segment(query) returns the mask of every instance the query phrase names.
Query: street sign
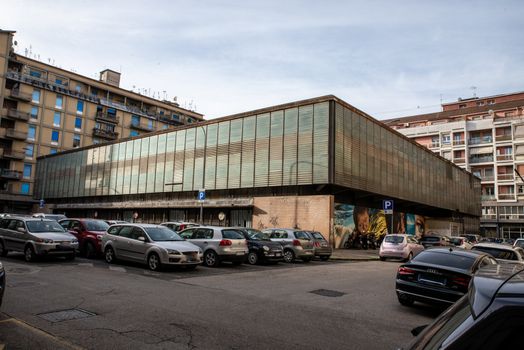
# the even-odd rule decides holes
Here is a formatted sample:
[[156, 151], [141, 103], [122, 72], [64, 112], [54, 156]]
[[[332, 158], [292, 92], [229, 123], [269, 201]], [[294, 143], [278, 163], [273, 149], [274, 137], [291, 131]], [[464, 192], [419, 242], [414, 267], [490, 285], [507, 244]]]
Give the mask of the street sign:
[[39, 207], [42, 208], [44, 208], [45, 204], [45, 203], [44, 199], [40, 199], [39, 203]]
[[203, 201], [206, 199], [205, 190], [206, 189], [200, 189], [198, 193], [198, 200]]
[[394, 205], [394, 201], [392, 200], [383, 200], [383, 209], [385, 214], [393, 214]]

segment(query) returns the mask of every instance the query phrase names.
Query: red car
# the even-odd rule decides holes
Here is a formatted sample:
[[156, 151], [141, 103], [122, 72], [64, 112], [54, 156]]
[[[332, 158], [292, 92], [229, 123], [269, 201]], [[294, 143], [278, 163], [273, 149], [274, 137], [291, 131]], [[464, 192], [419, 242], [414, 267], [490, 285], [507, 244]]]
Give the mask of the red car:
[[60, 225], [70, 233], [74, 235], [79, 240], [79, 247], [81, 254], [88, 258], [93, 258], [102, 253], [101, 246], [101, 240], [106, 231], [109, 226], [105, 221], [94, 219], [71, 219], [67, 218], [59, 221]]

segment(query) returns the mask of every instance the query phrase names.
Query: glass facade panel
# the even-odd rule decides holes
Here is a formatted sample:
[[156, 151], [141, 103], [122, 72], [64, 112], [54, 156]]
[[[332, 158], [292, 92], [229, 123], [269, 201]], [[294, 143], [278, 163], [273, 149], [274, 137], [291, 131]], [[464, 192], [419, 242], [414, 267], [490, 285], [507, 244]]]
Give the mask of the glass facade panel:
[[252, 116], [244, 118], [243, 125], [242, 155], [241, 164], [241, 187], [245, 188], [253, 187], [254, 183], [254, 167], [255, 145], [256, 117]]
[[227, 187], [228, 174], [229, 150], [229, 143], [230, 121], [219, 123], [218, 130], [217, 154], [216, 173], [216, 189], [226, 189]]
[[131, 156], [131, 166], [130, 181], [129, 190], [127, 194], [134, 194], [138, 193], [139, 171], [142, 139], [132, 140], [133, 144]]
[[175, 158], [174, 175], [173, 179], [173, 183], [179, 183], [182, 185], [176, 185], [172, 186], [174, 191], [178, 191], [182, 190], [183, 186], [182, 181], [183, 183], [184, 175], [185, 142], [186, 136], [186, 130], [176, 131], [176, 139]]
[[186, 129], [186, 134], [184, 158], [184, 166], [182, 170], [183, 174], [183, 190], [187, 191], [190, 190], [194, 190], [193, 183], [194, 166], [196, 134], [196, 129]]
[[270, 125], [270, 114], [257, 115], [255, 154], [255, 176], [254, 187], [263, 187], [268, 186], [269, 174], [269, 147]]
[[299, 120], [298, 129], [299, 133], [298, 138], [298, 153], [297, 166], [298, 172], [297, 176], [298, 180], [298, 184], [310, 184], [312, 181], [312, 172], [313, 166], [312, 162], [313, 138], [313, 105], [303, 106], [299, 108]]
[[242, 138], [242, 119], [231, 120], [231, 128], [229, 144], [229, 158], [228, 181], [227, 188], [240, 188], [241, 158], [242, 146], [241, 142]]
[[165, 188], [164, 174], [165, 172], [166, 148], [167, 135], [163, 134], [158, 136], [158, 140], [156, 158], [156, 164], [153, 164], [153, 167], [156, 166], [155, 175], [155, 181], [154, 192], [164, 192]]
[[205, 148], [207, 132], [207, 127], [199, 127], [195, 129], [196, 133], [196, 140], [195, 157], [194, 170], [193, 189], [198, 190], [204, 187], [204, 156], [206, 152]]
[[284, 124], [283, 147], [283, 185], [295, 185], [297, 178], [297, 158], [298, 114], [298, 108], [286, 109], [284, 115]]
[[284, 111], [278, 111], [271, 113], [270, 134], [270, 139], [269, 146], [270, 144], [269, 165], [269, 186], [278, 186], [282, 184], [283, 168], [283, 145]]
[[216, 189], [216, 170], [217, 154], [218, 132], [218, 124], [212, 124], [207, 126], [207, 145], [206, 150], [205, 173], [205, 184], [204, 188], [209, 189]]
[[[176, 138], [177, 132], [169, 132], [166, 137], [166, 144], [165, 167], [165, 172], [164, 176], [165, 186], [165, 191], [173, 191], [178, 187], [173, 184], [174, 182], [173, 175], [174, 177], [174, 166], [175, 154]], [[179, 188], [182, 186], [178, 186]]]
[[138, 193], [145, 193], [147, 187], [148, 167], [148, 163], [149, 149], [151, 138], [142, 138], [141, 141], [140, 155], [138, 161]]
[[156, 167], [158, 147], [158, 136], [150, 136], [149, 151], [147, 157], [147, 168], [146, 191], [147, 193], [151, 193], [155, 192], [156, 180]]

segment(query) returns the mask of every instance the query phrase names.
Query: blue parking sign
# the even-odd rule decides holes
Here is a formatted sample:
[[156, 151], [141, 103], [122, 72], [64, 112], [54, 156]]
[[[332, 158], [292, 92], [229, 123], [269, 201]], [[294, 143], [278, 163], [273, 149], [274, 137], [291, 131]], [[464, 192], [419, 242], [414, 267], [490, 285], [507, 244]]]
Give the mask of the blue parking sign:
[[390, 212], [392, 212], [394, 208], [394, 201], [392, 200], [383, 200], [383, 210], [389, 213]]
[[45, 204], [45, 203], [44, 199], [40, 199], [39, 203], [39, 207], [42, 208], [44, 208]]
[[198, 193], [198, 200], [202, 201], [205, 200], [206, 196], [205, 193], [205, 189], [200, 189]]

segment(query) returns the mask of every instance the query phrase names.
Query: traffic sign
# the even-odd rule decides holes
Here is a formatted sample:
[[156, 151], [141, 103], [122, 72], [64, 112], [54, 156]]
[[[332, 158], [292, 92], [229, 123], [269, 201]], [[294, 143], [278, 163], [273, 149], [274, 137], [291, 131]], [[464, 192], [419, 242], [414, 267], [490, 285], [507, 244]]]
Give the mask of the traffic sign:
[[198, 193], [198, 200], [203, 201], [206, 199], [205, 189], [200, 189]]
[[385, 214], [393, 214], [394, 205], [394, 201], [392, 200], [383, 200], [383, 209]]
[[40, 199], [39, 203], [39, 207], [42, 208], [44, 208], [45, 204], [45, 203], [44, 199]]

